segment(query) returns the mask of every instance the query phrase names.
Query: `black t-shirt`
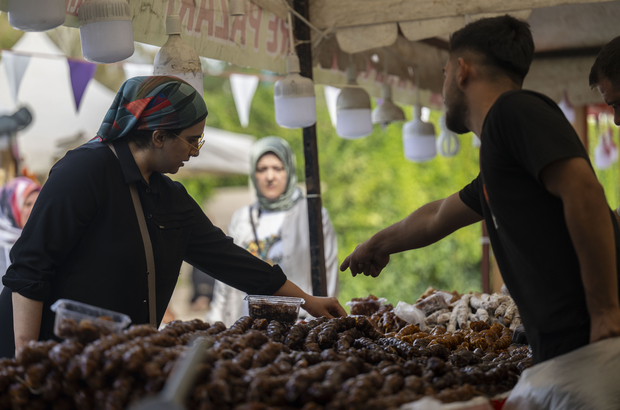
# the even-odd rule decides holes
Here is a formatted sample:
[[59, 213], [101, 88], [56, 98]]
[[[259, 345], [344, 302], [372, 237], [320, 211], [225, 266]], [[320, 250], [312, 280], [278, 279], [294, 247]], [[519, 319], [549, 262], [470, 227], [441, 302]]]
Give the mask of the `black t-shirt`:
[[113, 142], [119, 158], [103, 143], [95, 142], [86, 144], [70, 152], [54, 166], [37, 200], [27, 224], [11, 252], [12, 263], [3, 279], [5, 287], [0, 297], [0, 357], [11, 357], [14, 351], [11, 292], [17, 292], [27, 298], [44, 302], [40, 340], [53, 339], [53, 323], [55, 316], [49, 306], [63, 297], [130, 315], [133, 324], [148, 323], [148, 294], [146, 258], [142, 239], [128, 184], [136, 183], [153, 248], [156, 268], [156, 286], [157, 322], [161, 321], [177, 281], [183, 260], [221, 281], [248, 293], [259, 294], [273, 294], [285, 283], [286, 277], [278, 266], [271, 266], [236, 245], [219, 228], [215, 227], [181, 184], [159, 173], [152, 174], [147, 186], [125, 140], [121, 139]]
[[[517, 90], [502, 94], [488, 112], [482, 130], [480, 154], [480, 175], [460, 192], [460, 198], [467, 205], [485, 218], [493, 250], [504, 281], [517, 305], [533, 351], [535, 362], [543, 361], [570, 351], [587, 344], [589, 340], [590, 323], [577, 255], [573, 246], [566, 224], [561, 200], [547, 191], [540, 180], [540, 172], [553, 161], [581, 156], [589, 162], [587, 153], [573, 128], [556, 104], [547, 97], [531, 91]], [[611, 209], [610, 216], [613, 222], [617, 255], [619, 233]]]

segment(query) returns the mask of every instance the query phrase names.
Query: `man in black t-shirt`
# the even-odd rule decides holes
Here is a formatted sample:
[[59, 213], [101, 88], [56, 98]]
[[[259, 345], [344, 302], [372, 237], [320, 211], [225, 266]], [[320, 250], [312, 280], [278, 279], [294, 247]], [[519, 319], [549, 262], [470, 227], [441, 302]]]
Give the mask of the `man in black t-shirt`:
[[[592, 88], [597, 87], [602, 96], [605, 103], [613, 108], [614, 114], [614, 123], [620, 126], [620, 36], [613, 39], [602, 48], [597, 57], [591, 69], [589, 77], [589, 83]], [[620, 205], [616, 210], [616, 218], [620, 224]]]
[[620, 316], [617, 257], [620, 232], [583, 146], [571, 125], [554, 102], [541, 94], [520, 89], [533, 57], [534, 46], [528, 24], [508, 16], [475, 21], [451, 35], [449, 58], [444, 70], [445, 78], [443, 91], [447, 127], [458, 133], [473, 132], [481, 138], [480, 173], [475, 180], [458, 193], [423, 206], [403, 220], [379, 232], [356, 248], [342, 263], [341, 270], [349, 268], [354, 276], [359, 273], [376, 277], [387, 264], [391, 254], [432, 244], [460, 228], [482, 220], [486, 221], [493, 250], [504, 280], [517, 305], [537, 363], [571, 351], [592, 342], [620, 335]]
[[597, 57], [591, 69], [589, 76], [589, 83], [592, 88], [597, 87], [602, 96], [605, 103], [613, 108], [614, 112], [614, 120], [615, 124], [620, 126], [620, 36], [613, 39], [602, 48]]

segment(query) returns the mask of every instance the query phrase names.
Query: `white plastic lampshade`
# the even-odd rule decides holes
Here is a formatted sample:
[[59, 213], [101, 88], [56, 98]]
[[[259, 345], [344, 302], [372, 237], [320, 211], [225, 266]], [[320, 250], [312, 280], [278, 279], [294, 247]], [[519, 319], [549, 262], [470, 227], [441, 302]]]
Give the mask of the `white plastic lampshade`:
[[392, 94], [391, 87], [384, 83], [382, 90], [382, 96], [383, 102], [372, 111], [371, 119], [373, 124], [377, 124], [386, 125], [392, 122], [405, 120], [405, 116], [403, 110], [396, 105], [392, 100]]
[[460, 144], [458, 139], [455, 133], [451, 132], [447, 127], [445, 121], [445, 117], [443, 116], [439, 119], [440, 129], [440, 133], [436, 143], [437, 147], [437, 151], [439, 155], [446, 157], [450, 157], [455, 156], [458, 152], [460, 148]]
[[131, 11], [126, 0], [86, 0], [78, 10], [82, 50], [84, 58], [90, 61], [98, 63], [114, 63], [125, 59], [134, 54], [134, 48]]
[[169, 37], [166, 42], [157, 53], [154, 62], [154, 75], [161, 75], [174, 76], [183, 79], [195, 88], [202, 96], [204, 95], [203, 74], [200, 58], [196, 50], [190, 45], [184, 42], [180, 35], [181, 33], [181, 23], [179, 15], [169, 15], [166, 20], [166, 31]]
[[355, 65], [351, 64], [347, 69], [347, 86], [343, 87], [337, 99], [337, 122], [336, 131], [339, 136], [348, 139], [356, 139], [372, 134], [373, 126], [371, 119], [371, 110], [370, 97], [367, 92], [356, 84], [356, 70]]
[[417, 104], [414, 108], [414, 120], [404, 123], [402, 132], [403, 136], [404, 153], [407, 160], [414, 162], [424, 162], [430, 160], [436, 156], [436, 147], [435, 130], [433, 124], [425, 122], [421, 120], [421, 107]]
[[347, 139], [356, 139], [364, 137], [372, 133], [373, 127], [371, 120], [371, 109], [346, 109], [338, 111], [337, 116], [337, 134], [341, 137]]
[[52, 29], [63, 24], [65, 20], [66, 10], [65, 0], [8, 0], [8, 15], [10, 24], [15, 28], [24, 31], [44, 31]]
[[287, 69], [288, 75], [283, 79], [276, 82], [274, 89], [275, 118], [278, 125], [285, 128], [299, 128], [308, 127], [316, 123], [316, 105], [314, 88], [314, 84], [312, 80], [300, 75], [299, 62], [297, 55], [292, 54], [287, 57]]

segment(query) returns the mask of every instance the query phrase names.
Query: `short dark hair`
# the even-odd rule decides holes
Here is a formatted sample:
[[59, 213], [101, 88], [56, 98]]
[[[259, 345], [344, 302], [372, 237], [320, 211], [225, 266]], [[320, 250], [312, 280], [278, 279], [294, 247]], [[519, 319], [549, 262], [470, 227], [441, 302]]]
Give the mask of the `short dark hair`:
[[482, 63], [494, 68], [511, 79], [515, 83], [521, 85], [530, 68], [534, 52], [534, 43], [528, 23], [507, 15], [498, 17], [481, 19], [467, 25], [450, 36], [450, 54], [460, 51], [470, 51], [480, 54], [484, 59]]
[[[145, 149], [152, 145], [152, 140], [153, 130], [141, 130], [133, 129], [124, 137], [127, 142], [133, 142], [137, 147], [141, 149]], [[163, 130], [168, 134], [170, 138], [174, 138], [181, 133], [184, 129], [174, 129], [172, 130]]]
[[589, 84], [592, 88], [598, 85], [602, 78], [606, 78], [616, 87], [620, 86], [620, 36], [618, 36], [605, 45], [600, 51], [591, 69], [589, 76]]

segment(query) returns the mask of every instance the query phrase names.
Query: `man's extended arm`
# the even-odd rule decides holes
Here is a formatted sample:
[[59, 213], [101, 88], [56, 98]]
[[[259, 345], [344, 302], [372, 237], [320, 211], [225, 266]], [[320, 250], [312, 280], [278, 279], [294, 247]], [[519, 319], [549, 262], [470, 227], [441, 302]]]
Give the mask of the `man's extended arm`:
[[483, 218], [462, 202], [457, 192], [446, 198], [426, 204], [402, 220], [382, 230], [360, 245], [343, 262], [339, 268], [343, 271], [349, 268], [354, 276], [359, 273], [376, 277], [387, 264], [391, 254], [427, 246], [434, 243], [460, 228], [479, 221]]
[[586, 160], [582, 158], [571, 158], [553, 162], [541, 171], [540, 178], [547, 190], [562, 200], [567, 227], [579, 260], [582, 281], [584, 286], [587, 305], [591, 321], [590, 342], [620, 335], [620, 306], [618, 298], [618, 288], [614, 234], [608, 205], [606, 201], [603, 189]]

